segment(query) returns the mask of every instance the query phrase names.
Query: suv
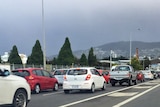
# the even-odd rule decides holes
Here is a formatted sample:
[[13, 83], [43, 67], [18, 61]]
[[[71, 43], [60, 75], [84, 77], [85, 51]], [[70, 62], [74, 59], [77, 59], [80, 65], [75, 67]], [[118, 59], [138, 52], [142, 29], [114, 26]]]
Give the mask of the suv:
[[72, 90], [89, 90], [93, 93], [95, 90], [96, 89], [100, 89], [105, 90], [106, 88], [106, 82], [102, 75], [98, 72], [96, 68], [92, 67], [82, 67], [78, 68], [71, 68], [69, 69], [64, 77], [63, 87], [64, 93], [68, 93]]
[[31, 98], [31, 94], [30, 87], [26, 80], [24, 78], [13, 75], [12, 74], [11, 76], [9, 71], [4, 69], [0, 69], [0, 91], [1, 89], [0, 94], [0, 106], [3, 105], [12, 105], [14, 107], [26, 107]]
[[36, 93], [37, 94], [41, 92], [39, 91], [45, 90], [52, 89], [56, 91], [58, 90], [58, 82], [56, 78], [49, 72], [40, 68], [24, 68], [20, 69], [17, 69], [12, 71], [13, 74], [16, 75], [24, 77], [28, 82], [30, 86], [31, 90], [32, 91]]

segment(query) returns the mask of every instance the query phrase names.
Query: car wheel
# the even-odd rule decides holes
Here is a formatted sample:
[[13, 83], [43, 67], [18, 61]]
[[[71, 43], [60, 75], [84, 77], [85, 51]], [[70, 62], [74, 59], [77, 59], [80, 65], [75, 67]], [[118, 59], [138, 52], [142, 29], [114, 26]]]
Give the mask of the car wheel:
[[90, 89], [91, 93], [94, 93], [95, 91], [95, 85], [93, 84], [92, 83], [91, 90]]
[[69, 90], [64, 90], [64, 93], [67, 94], [71, 91]]
[[26, 107], [27, 105], [27, 97], [26, 93], [22, 90], [18, 90], [15, 95], [13, 101], [13, 107]]
[[37, 84], [35, 87], [34, 92], [37, 94], [39, 94], [41, 90], [40, 87], [41, 86]]
[[131, 86], [132, 84], [132, 80], [130, 78], [128, 81], [128, 86]]
[[110, 85], [115, 86], [115, 83], [113, 82], [110, 83], [112, 84]]
[[134, 80], [134, 85], [137, 85], [137, 79]]
[[106, 82], [104, 82], [102, 89], [102, 90], [106, 90]]
[[58, 83], [55, 83], [53, 90], [56, 91], [58, 91], [59, 88]]

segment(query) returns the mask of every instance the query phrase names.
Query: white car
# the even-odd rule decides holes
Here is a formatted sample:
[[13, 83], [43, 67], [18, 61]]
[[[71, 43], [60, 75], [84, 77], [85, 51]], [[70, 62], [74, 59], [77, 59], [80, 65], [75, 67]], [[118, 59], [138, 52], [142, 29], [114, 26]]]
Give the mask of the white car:
[[57, 80], [60, 85], [62, 85], [64, 80], [64, 78], [63, 78], [66, 73], [68, 69], [56, 69], [53, 73], [54, 76]]
[[145, 79], [148, 79], [153, 80], [154, 78], [154, 76], [150, 70], [142, 70], [142, 72], [144, 75]]
[[68, 93], [72, 90], [90, 90], [92, 93], [95, 92], [95, 89], [100, 89], [105, 90], [106, 88], [106, 82], [102, 75], [98, 72], [96, 68], [92, 67], [82, 67], [78, 68], [71, 68], [69, 69], [64, 77], [63, 87], [64, 93]]
[[26, 107], [31, 98], [31, 92], [30, 87], [26, 80], [23, 78], [18, 76], [12, 75], [10, 74], [8, 70], [2, 69], [0, 69], [0, 106], [3, 105], [12, 105], [14, 107]]

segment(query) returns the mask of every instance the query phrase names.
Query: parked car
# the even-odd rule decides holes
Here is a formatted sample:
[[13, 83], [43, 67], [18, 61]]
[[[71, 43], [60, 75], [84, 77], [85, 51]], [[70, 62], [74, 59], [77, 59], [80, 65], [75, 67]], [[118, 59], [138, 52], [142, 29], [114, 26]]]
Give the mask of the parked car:
[[68, 69], [56, 69], [53, 73], [53, 74], [58, 81], [59, 85], [62, 85], [64, 80], [64, 76], [66, 73]]
[[16, 75], [24, 77], [28, 82], [30, 86], [32, 92], [35, 92], [37, 94], [41, 92], [39, 91], [45, 90], [52, 89], [56, 91], [58, 90], [58, 82], [56, 78], [49, 72], [40, 68], [23, 68], [21, 69], [17, 69], [12, 71], [13, 74]]
[[142, 72], [144, 75], [145, 79], [148, 79], [153, 80], [154, 78], [154, 76], [150, 70], [142, 70]]
[[103, 75], [104, 78], [107, 84], [109, 83], [110, 79], [109, 71], [98, 69], [98, 72], [102, 75]]
[[142, 71], [137, 71], [137, 80], [141, 81], [139, 82], [144, 82], [145, 80], [144, 73], [143, 75]]
[[0, 106], [5, 105], [12, 105], [14, 107], [26, 107], [31, 98], [31, 92], [30, 87], [26, 80], [23, 78], [18, 76], [12, 75], [11, 75], [9, 71], [4, 69], [0, 69]]
[[64, 93], [68, 93], [72, 90], [90, 90], [90, 92], [94, 93], [95, 91], [95, 89], [100, 89], [105, 90], [106, 88], [106, 82], [103, 76], [99, 73], [97, 69], [93, 67], [81, 67], [79, 68], [71, 68], [69, 69], [64, 77], [63, 87]]

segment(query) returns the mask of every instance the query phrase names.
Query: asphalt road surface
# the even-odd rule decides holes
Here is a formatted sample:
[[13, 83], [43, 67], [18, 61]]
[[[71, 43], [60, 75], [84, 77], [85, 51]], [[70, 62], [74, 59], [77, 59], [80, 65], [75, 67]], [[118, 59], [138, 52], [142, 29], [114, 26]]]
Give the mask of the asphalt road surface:
[[127, 85], [119, 86], [118, 84], [114, 87], [113, 87], [109, 84], [107, 85], [107, 89], [104, 91], [100, 90], [96, 90], [95, 93], [92, 93], [84, 91], [80, 92], [78, 91], [74, 91], [68, 94], [64, 94], [63, 90], [62, 89], [58, 89], [60, 90], [56, 92], [50, 90], [43, 92], [39, 94], [32, 94], [30, 104], [29, 102], [28, 107], [160, 107], [160, 79], [155, 79], [157, 80], [146, 81], [148, 82], [139, 83], [136, 85], [130, 86], [128, 87]]

